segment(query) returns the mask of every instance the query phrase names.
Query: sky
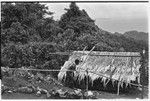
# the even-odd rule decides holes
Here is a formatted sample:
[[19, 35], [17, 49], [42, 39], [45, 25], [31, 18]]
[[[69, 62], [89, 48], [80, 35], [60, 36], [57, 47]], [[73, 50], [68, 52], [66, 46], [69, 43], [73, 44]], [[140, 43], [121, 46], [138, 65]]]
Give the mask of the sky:
[[[95, 20], [96, 25], [97, 25], [101, 28], [108, 31], [113, 32], [118, 32], [123, 33], [127, 31], [134, 30], [146, 32], [148, 32], [148, 4], [146, 3], [77, 3], [77, 4], [81, 10], [84, 9], [85, 9], [91, 18]], [[65, 12], [64, 8], [69, 8], [69, 3], [46, 3], [46, 6], [48, 6], [49, 10], [53, 12], [54, 12], [54, 16], [53, 14], [55, 20], [59, 20], [62, 14], [66, 13]]]

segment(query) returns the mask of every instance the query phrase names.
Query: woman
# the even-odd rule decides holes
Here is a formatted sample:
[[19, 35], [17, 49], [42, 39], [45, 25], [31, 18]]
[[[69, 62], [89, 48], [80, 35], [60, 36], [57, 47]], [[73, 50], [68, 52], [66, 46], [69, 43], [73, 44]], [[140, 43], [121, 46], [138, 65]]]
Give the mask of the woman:
[[73, 79], [74, 75], [74, 71], [76, 71], [76, 67], [80, 62], [79, 58], [78, 60], [77, 58], [74, 63], [71, 65], [66, 73], [67, 77], [66, 79], [66, 83], [69, 87], [73, 88], [75, 84], [75, 80]]

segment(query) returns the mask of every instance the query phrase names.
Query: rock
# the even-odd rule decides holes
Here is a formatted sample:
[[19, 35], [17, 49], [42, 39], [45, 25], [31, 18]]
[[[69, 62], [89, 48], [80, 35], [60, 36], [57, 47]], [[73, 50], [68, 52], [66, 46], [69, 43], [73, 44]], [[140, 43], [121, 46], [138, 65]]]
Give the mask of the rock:
[[99, 94], [100, 96], [100, 93], [96, 91], [93, 92], [94, 96], [92, 97], [97, 98], [98, 96]]
[[56, 98], [60, 98], [59, 93], [57, 92], [55, 92], [53, 96]]
[[48, 91], [42, 88], [37, 87], [37, 90], [41, 92], [41, 94], [47, 94]]
[[37, 91], [36, 90], [36, 88], [32, 85], [31, 85], [26, 86], [34, 91], [33, 92]]
[[14, 92], [10, 90], [6, 92], [8, 92], [8, 93], [12, 94]]
[[96, 99], [99, 94], [100, 93], [92, 91], [88, 91], [84, 93], [85, 98], [92, 99]]
[[68, 98], [71, 99], [73, 99], [79, 96], [76, 94], [75, 93], [75, 92], [69, 92], [68, 96], [69, 94]]
[[142, 91], [142, 88], [140, 87], [136, 88], [140, 91]]
[[46, 97], [49, 98], [51, 97], [51, 94], [48, 92], [47, 91]]
[[89, 91], [87, 92], [88, 96], [93, 96], [94, 95], [92, 91]]
[[17, 91], [17, 89], [14, 89], [13, 92], [16, 93]]
[[39, 90], [36, 94], [37, 96], [41, 96], [41, 92]]
[[64, 91], [61, 89], [55, 91], [59, 94], [60, 97], [67, 97], [65, 95], [66, 91]]
[[92, 94], [94, 93], [90, 91], [86, 91], [85, 93], [84, 91], [84, 97], [90, 99], [88, 98], [92, 98], [94, 94]]
[[6, 93], [13, 93], [13, 89], [10, 87], [6, 86], [2, 84], [1, 89], [1, 94]]
[[70, 99], [80, 99], [82, 95], [81, 93], [76, 94], [74, 91], [69, 91], [71, 92], [67, 91], [66, 92], [64, 95], [65, 95], [65, 98]]
[[38, 83], [41, 83], [41, 80], [39, 80]]
[[49, 93], [51, 94], [51, 98], [60, 98], [60, 96], [58, 95], [60, 95], [56, 89], [52, 89]]
[[1, 89], [2, 95], [5, 91], [9, 91], [10, 90], [9, 87], [3, 85], [2, 84]]
[[23, 93], [29, 93], [27, 94], [33, 93], [33, 89], [31, 88], [25, 87], [21, 87], [17, 89], [18, 92]]
[[81, 89], [78, 89], [74, 90], [75, 94], [80, 95], [82, 95], [81, 91], [83, 91]]
[[47, 94], [48, 91], [44, 89], [41, 89], [41, 93], [43, 94]]
[[49, 92], [51, 95], [55, 95], [56, 91], [53, 89]]

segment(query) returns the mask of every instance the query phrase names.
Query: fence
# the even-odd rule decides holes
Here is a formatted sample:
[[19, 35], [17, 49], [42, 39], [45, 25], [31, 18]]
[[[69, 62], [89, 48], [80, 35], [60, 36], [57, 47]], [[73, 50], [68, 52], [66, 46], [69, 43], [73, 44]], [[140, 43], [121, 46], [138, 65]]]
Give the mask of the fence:
[[[55, 71], [59, 72], [61, 70], [53, 70], [55, 69], [50, 70], [42, 69], [29, 69], [25, 68], [27, 69], [17, 68], [8, 68], [11, 70], [17, 70], [32, 71], [42, 71], [51, 72]], [[89, 87], [88, 80], [88, 73], [92, 73], [106, 78], [109, 79], [114, 80], [116, 80], [109, 77], [105, 76], [95, 72], [93, 72], [89, 70], [84, 70], [83, 68], [83, 71], [87, 73], [86, 85], [86, 89], [88, 92], [88, 85]], [[131, 82], [128, 84], [135, 86], [143, 88], [142, 89], [142, 94], [141, 95], [143, 96], [141, 96], [143, 99], [144, 89], [145, 88], [149, 88], [145, 86], [144, 85], [132, 83]], [[69, 55], [73, 53], [68, 52], [70, 53], [66, 52], [57, 52], [55, 53], [49, 53], [52, 54], [65, 55]], [[144, 65], [144, 55], [142, 54], [143, 55], [138, 56], [140, 55], [135, 55], [135, 57], [142, 57], [141, 59], [142, 65], [141, 63], [142, 68], [145, 68], [143, 67]], [[99, 54], [98, 56], [106, 56], [106, 54], [102, 54], [102, 55]], [[112, 56], [121, 56], [119, 55], [109, 55]], [[118, 88], [117, 94], [119, 94], [119, 90]], [[124, 81], [117, 81], [122, 83]], [[66, 70], [69, 71], [74, 71], [72, 70]], [[143, 71], [144, 73], [144, 69], [141, 69], [143, 70], [142, 73]], [[125, 54], [124, 56], [126, 57]], [[133, 56], [134, 58], [134, 55]]]

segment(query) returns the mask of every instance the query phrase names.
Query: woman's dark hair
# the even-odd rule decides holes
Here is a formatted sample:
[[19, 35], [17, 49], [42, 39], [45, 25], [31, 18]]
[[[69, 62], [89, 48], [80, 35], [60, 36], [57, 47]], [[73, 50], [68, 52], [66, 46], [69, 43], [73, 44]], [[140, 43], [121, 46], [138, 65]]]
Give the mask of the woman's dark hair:
[[78, 65], [80, 61], [77, 59], [75, 61], [76, 66], [77, 65]]

